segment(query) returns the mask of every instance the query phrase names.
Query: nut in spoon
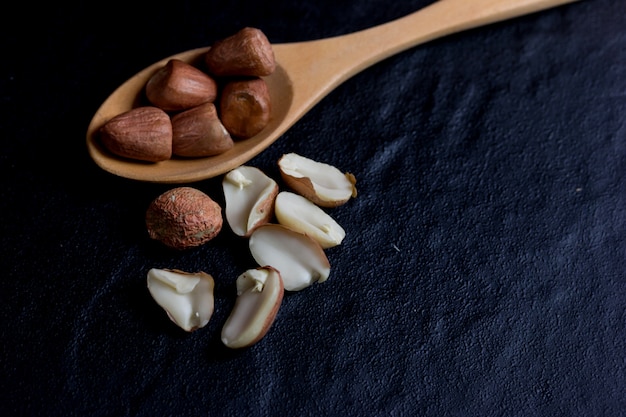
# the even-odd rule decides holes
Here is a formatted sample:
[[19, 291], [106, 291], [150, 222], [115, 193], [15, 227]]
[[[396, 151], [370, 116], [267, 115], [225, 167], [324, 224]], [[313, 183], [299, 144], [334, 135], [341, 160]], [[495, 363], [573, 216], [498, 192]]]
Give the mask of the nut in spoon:
[[440, 0], [416, 12], [390, 22], [350, 34], [317, 40], [273, 45], [277, 66], [273, 74], [264, 78], [268, 84], [272, 106], [271, 120], [267, 127], [254, 137], [237, 141], [231, 150], [215, 156], [192, 159], [175, 158], [157, 163], [148, 163], [120, 158], [107, 151], [99, 141], [98, 130], [109, 119], [136, 106], [139, 101], [145, 85], [154, 72], [173, 58], [193, 63], [210, 48], [198, 48], [171, 56], [151, 65], [135, 75], [115, 90], [104, 102], [92, 118], [87, 131], [87, 146], [89, 154], [99, 167], [115, 175], [135, 180], [159, 183], [189, 183], [217, 176], [244, 164], [272, 144], [308, 111], [336, 87], [359, 72], [395, 54], [432, 40], [451, 34], [577, 1], [569, 0]]

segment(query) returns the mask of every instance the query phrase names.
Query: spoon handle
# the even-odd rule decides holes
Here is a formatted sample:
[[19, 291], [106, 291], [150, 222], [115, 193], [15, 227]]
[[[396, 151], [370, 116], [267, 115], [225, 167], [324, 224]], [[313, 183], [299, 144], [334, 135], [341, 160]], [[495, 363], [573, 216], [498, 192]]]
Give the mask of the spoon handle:
[[288, 73], [301, 78], [297, 84], [309, 84], [309, 91], [300, 91], [304, 97], [310, 97], [309, 92], [320, 92], [322, 97], [346, 80], [364, 69], [393, 55], [434, 39], [462, 31], [574, 2], [580, 0], [440, 0], [407, 16], [370, 28], [345, 35], [310, 41], [302, 42], [302, 53], [295, 59], [281, 61], [282, 66], [287, 67]]
[[351, 44], [350, 49], [360, 49], [365, 52], [362, 56], [360, 65], [367, 66], [405, 50], [431, 40], [455, 33], [524, 15], [573, 2], [577, 0], [440, 0], [418, 11], [393, 21], [371, 28], [345, 36], [344, 40], [347, 44]]

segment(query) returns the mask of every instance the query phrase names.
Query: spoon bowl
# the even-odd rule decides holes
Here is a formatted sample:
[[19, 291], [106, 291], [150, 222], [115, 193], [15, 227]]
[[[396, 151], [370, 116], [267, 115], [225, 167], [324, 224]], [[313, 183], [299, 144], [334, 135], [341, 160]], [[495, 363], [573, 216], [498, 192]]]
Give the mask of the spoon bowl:
[[157, 163], [151, 163], [121, 158], [109, 152], [99, 141], [98, 130], [109, 119], [142, 103], [145, 84], [155, 71], [174, 58], [193, 64], [199, 61], [210, 47], [194, 49], [171, 56], [153, 64], [136, 74], [120, 86], [104, 101], [91, 120], [87, 132], [87, 147], [90, 156], [99, 167], [115, 175], [135, 180], [160, 183], [188, 183], [210, 178], [227, 172], [245, 163], [264, 150], [279, 138], [309, 110], [336, 87], [362, 70], [395, 54], [431, 40], [465, 30], [573, 2], [578, 0], [455, 0], [440, 0], [416, 12], [382, 25], [345, 35], [317, 40], [273, 45], [277, 66], [272, 74], [264, 78], [268, 84], [272, 106], [270, 122], [259, 134], [247, 139], [237, 140], [231, 150], [215, 156], [200, 158], [175, 158]]
[[267, 127], [257, 135], [244, 140], [236, 140], [233, 148], [226, 152], [215, 156], [200, 158], [181, 158], [177, 157], [156, 163], [146, 162], [122, 158], [109, 152], [98, 139], [98, 130], [106, 121], [119, 114], [145, 103], [142, 100], [145, 84], [154, 73], [171, 59], [176, 58], [194, 65], [210, 48], [206, 47], [183, 52], [164, 59], [146, 68], [132, 77], [114, 91], [101, 106], [93, 117], [87, 132], [87, 145], [90, 156], [98, 166], [115, 175], [136, 180], [161, 183], [178, 183], [193, 182], [212, 177], [228, 171], [246, 162], [266, 148], [287, 130], [287, 117], [293, 97], [290, 78], [279, 63], [271, 76], [264, 77], [268, 85], [272, 107], [271, 119]]

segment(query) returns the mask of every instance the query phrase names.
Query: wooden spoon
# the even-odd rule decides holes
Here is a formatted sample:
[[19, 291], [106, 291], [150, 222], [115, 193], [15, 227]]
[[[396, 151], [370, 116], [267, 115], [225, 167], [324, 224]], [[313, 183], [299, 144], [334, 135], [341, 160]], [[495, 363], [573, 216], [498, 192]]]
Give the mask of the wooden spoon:
[[275, 141], [310, 109], [336, 87], [362, 70], [395, 54], [428, 41], [465, 30], [569, 3], [578, 0], [440, 0], [414, 13], [390, 22], [364, 30], [345, 35], [317, 40], [273, 45], [277, 64], [276, 72], [265, 78], [269, 86], [272, 106], [271, 122], [263, 131], [252, 138], [238, 141], [232, 150], [216, 156], [193, 159], [173, 159], [157, 163], [146, 163], [120, 158], [108, 152], [98, 140], [98, 129], [109, 119], [138, 105], [145, 84], [152, 74], [172, 57], [195, 63], [209, 48], [199, 48], [171, 56], [153, 64], [132, 77], [113, 92], [96, 112], [87, 130], [87, 145], [89, 153], [98, 166], [115, 175], [141, 181], [164, 183], [182, 183], [199, 181], [225, 173], [245, 163], [265, 149]]

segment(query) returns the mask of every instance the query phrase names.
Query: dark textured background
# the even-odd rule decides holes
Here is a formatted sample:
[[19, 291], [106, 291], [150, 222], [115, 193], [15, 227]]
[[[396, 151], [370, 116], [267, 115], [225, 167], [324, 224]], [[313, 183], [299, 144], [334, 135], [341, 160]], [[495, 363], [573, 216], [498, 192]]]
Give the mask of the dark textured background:
[[[348, 233], [343, 245], [327, 251], [333, 269], [329, 281], [286, 296], [274, 326], [259, 345], [232, 352], [221, 345], [218, 333], [234, 302], [234, 279], [253, 264], [245, 241], [225, 231], [204, 247], [176, 254], [148, 240], [142, 220], [149, 201], [172, 186], [137, 182], [113, 176], [99, 169], [86, 154], [85, 131], [93, 113], [114, 88], [148, 64], [177, 52], [206, 45], [247, 25], [261, 28], [273, 43], [299, 41], [347, 33], [391, 20], [427, 5], [429, 1], [242, 1], [172, 2], [139, 7], [105, 5], [17, 4], [2, 24], [0, 190], [1, 339], [0, 414], [8, 416], [303, 416], [333, 415], [378, 416], [626, 416], [626, 21], [624, 0], [590, 0], [459, 34], [401, 53], [359, 74], [329, 95], [276, 143], [249, 163], [276, 177], [276, 161], [284, 152], [296, 152], [356, 174], [360, 196], [331, 213]], [[206, 328], [189, 335], [173, 325], [148, 295], [144, 278], [151, 267], [205, 270], [216, 277], [216, 312]], [[221, 202], [219, 178], [192, 184]]]

